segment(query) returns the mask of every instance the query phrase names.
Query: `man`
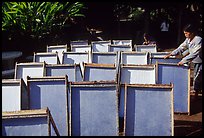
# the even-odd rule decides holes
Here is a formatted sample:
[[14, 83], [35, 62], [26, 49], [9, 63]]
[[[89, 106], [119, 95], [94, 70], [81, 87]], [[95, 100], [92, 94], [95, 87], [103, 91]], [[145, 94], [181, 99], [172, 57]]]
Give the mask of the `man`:
[[176, 64], [180, 66], [190, 62], [193, 62], [194, 64], [194, 78], [193, 82], [194, 88], [194, 100], [197, 99], [198, 95], [198, 92], [202, 90], [202, 57], [199, 56], [202, 56], [202, 39], [201, 37], [196, 35], [195, 32], [196, 32], [195, 27], [191, 24], [189, 24], [184, 27], [183, 31], [186, 38], [184, 42], [180, 44], [180, 45], [177, 49], [173, 50], [170, 54], [164, 57], [164, 59], [168, 58], [171, 56], [177, 55], [180, 54], [186, 50], [190, 51], [189, 52], [189, 54], [183, 58], [182, 59], [181, 61]]

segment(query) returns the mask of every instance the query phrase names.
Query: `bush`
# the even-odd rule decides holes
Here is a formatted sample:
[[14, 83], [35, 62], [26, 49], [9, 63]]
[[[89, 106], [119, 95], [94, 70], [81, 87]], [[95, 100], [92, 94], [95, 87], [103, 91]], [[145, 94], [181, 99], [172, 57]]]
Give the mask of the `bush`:
[[79, 2], [26, 2], [3, 2], [2, 5], [2, 31], [7, 33], [9, 35], [10, 39], [12, 39], [17, 35], [27, 36], [38, 39], [44, 37], [54, 31], [63, 29], [63, 27], [68, 26], [69, 26], [72, 21], [74, 17], [79, 17], [79, 16], [83, 17], [85, 16], [81, 13], [80, 13], [83, 8], [85, 8], [83, 3]]

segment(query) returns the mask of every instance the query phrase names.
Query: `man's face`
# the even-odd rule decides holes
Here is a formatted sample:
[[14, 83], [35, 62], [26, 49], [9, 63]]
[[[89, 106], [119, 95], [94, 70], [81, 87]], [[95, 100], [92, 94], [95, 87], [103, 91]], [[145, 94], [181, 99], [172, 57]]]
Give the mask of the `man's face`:
[[186, 38], [191, 38], [193, 35], [193, 33], [184, 31], [184, 34]]

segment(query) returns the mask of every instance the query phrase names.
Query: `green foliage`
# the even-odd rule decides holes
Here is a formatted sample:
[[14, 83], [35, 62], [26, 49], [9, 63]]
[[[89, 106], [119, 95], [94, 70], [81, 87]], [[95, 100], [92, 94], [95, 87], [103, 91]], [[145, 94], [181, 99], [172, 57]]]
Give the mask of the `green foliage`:
[[44, 36], [50, 33], [55, 30], [59, 30], [66, 26], [68, 26], [72, 21], [75, 17], [84, 17], [84, 16], [81, 12], [82, 9], [85, 8], [83, 3], [79, 2], [3, 2], [2, 5], [2, 31], [6, 31], [7, 32], [12, 36], [18, 35], [20, 34], [26, 36], [24, 35], [30, 36], [35, 38], [39, 38]]
[[144, 19], [142, 18], [144, 15], [144, 9], [140, 8], [142, 7], [136, 7], [138, 8], [133, 8], [132, 12], [129, 14], [129, 18], [130, 16], [133, 20], [137, 21], [141, 19], [140, 18]]
[[115, 16], [118, 20], [123, 19], [130, 19], [136, 21], [143, 19], [144, 13], [144, 9], [143, 9], [140, 7], [135, 7], [131, 5], [127, 4], [116, 4], [113, 11], [114, 11], [114, 14]]

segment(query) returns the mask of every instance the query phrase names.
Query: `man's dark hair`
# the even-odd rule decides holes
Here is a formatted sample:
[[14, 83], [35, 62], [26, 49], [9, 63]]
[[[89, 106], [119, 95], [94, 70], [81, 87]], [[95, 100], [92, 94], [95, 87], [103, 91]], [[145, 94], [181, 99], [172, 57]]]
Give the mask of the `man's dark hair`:
[[187, 32], [196, 33], [196, 31], [197, 31], [195, 26], [191, 24], [187, 24], [183, 29], [183, 31]]

